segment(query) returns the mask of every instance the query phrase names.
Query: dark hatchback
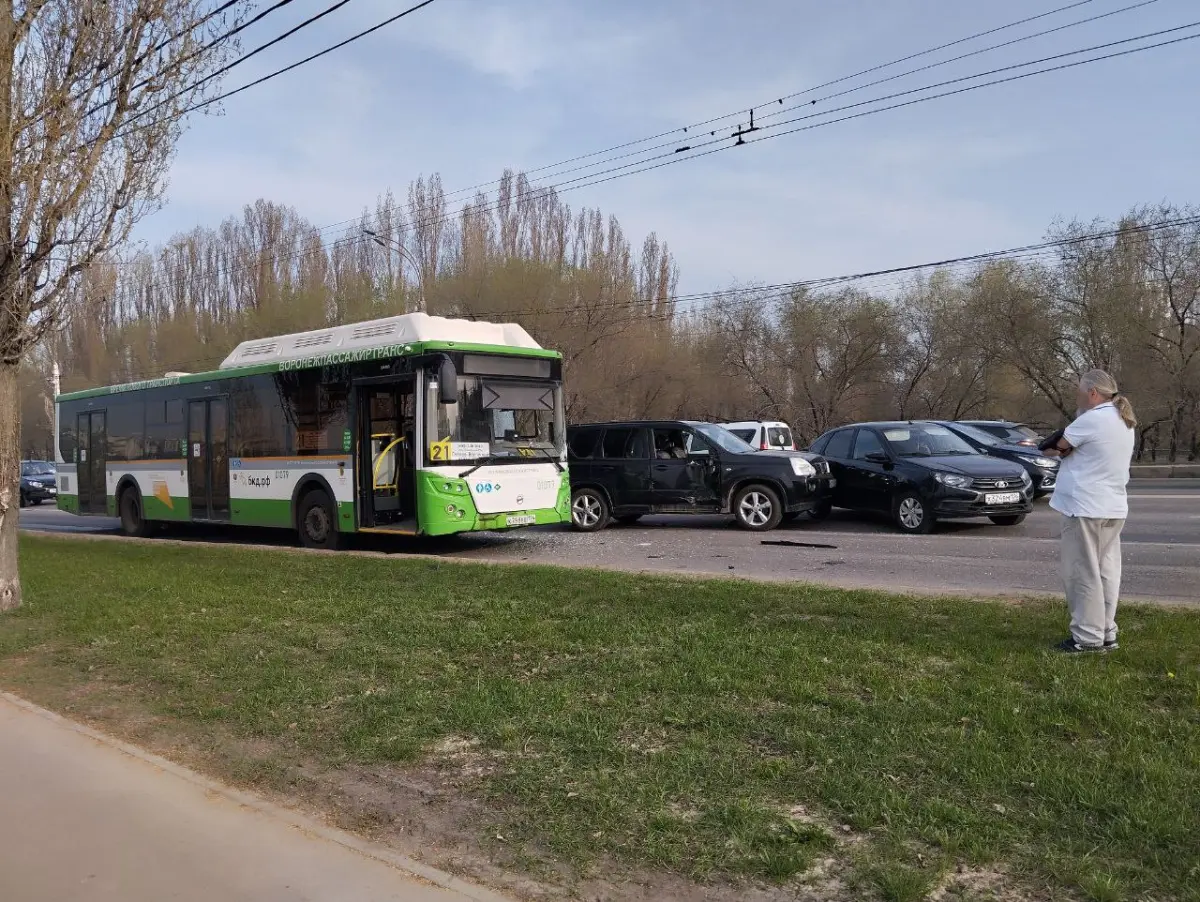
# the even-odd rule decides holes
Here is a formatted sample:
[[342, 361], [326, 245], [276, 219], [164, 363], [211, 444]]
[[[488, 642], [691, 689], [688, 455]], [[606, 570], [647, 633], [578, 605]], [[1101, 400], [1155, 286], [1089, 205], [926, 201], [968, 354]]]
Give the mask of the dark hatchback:
[[1033, 484], [1035, 498], [1050, 494], [1055, 487], [1059, 468], [1059, 460], [1047, 457], [1035, 447], [1006, 441], [989, 432], [968, 423], [938, 421], [939, 425], [945, 426], [981, 453], [994, 457], [1009, 460], [1022, 466], [1029, 474]]
[[611, 522], [632, 523], [647, 514], [728, 514], [743, 528], [762, 532], [828, 503], [833, 483], [828, 464], [818, 456], [802, 452], [758, 451], [719, 425], [685, 421], [645, 421], [581, 425], [568, 428], [573, 526], [582, 531], [597, 531]]
[[997, 525], [1010, 526], [1020, 524], [1031, 510], [1033, 484], [1025, 469], [1016, 463], [983, 455], [949, 429], [935, 423], [891, 422], [850, 425], [829, 431], [812, 444], [812, 450], [827, 459], [837, 480], [831, 503], [817, 512], [817, 516], [827, 515], [831, 506], [889, 515], [902, 532], [918, 534], [931, 533], [938, 520], [987, 517]]
[[56, 480], [56, 468], [52, 463], [41, 461], [21, 461], [19, 506], [38, 505], [45, 501], [53, 501], [57, 499]]

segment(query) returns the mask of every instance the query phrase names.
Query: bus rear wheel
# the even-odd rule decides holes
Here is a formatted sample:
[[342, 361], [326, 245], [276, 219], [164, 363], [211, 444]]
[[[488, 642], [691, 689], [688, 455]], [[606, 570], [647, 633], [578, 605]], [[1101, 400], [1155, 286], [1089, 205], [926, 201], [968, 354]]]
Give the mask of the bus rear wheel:
[[338, 548], [340, 541], [340, 534], [337, 529], [336, 511], [327, 493], [323, 490], [318, 489], [310, 491], [303, 496], [299, 509], [298, 522], [298, 531], [301, 544], [307, 548], [331, 550]]
[[149, 536], [149, 526], [143, 515], [141, 500], [138, 491], [129, 486], [121, 492], [118, 505], [121, 527], [126, 536], [143, 538]]

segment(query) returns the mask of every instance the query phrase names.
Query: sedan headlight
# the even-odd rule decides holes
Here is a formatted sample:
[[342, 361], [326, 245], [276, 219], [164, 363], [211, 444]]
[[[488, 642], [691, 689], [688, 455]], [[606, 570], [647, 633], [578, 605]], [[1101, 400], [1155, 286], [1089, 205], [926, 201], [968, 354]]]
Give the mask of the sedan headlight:
[[972, 480], [969, 477], [957, 474], [939, 471], [935, 471], [934, 476], [937, 481], [942, 484], [953, 488], [964, 489], [969, 488]]
[[30, 487], [39, 489], [44, 487], [43, 483], [38, 481], [31, 480], [27, 483]]
[[811, 477], [816, 475], [816, 470], [808, 460], [798, 457], [793, 457], [789, 459], [794, 473], [796, 477]]
[[1048, 469], [1052, 469], [1058, 467], [1058, 461], [1050, 458], [1040, 456], [1029, 458], [1028, 461], [1041, 468]]

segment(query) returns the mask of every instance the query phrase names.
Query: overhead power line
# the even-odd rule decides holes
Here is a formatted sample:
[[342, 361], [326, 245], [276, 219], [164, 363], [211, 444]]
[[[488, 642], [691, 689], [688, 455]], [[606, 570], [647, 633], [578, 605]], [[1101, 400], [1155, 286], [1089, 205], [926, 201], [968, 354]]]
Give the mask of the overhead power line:
[[[733, 296], [761, 296], [808, 288], [822, 288], [886, 276], [904, 275], [921, 271], [996, 261], [1040, 257], [1063, 248], [1104, 240], [1154, 233], [1166, 229], [1200, 225], [1200, 215], [1119, 228], [1025, 245], [894, 267], [750, 287], [674, 295], [664, 300], [674, 303], [705, 300]], [[597, 305], [577, 305], [541, 311], [531, 308], [489, 311], [488, 316], [509, 316], [594, 310]], [[664, 299], [659, 298], [634, 300], [634, 304], [660, 304]], [[613, 302], [612, 307], [628, 307], [629, 302]]]
[[[262, 44], [195, 82], [183, 88], [144, 111], [131, 118], [128, 123], [133, 123], [178, 98], [187, 95], [213, 80], [218, 78], [263, 52], [275, 46], [347, 5], [352, 0], [341, 0], [306, 19], [274, 38]], [[280, 0], [274, 5], [224, 36], [214, 40], [198, 51], [194, 56], [206, 51], [241, 30], [293, 1], [294, 0]], [[202, 104], [198, 104], [182, 112], [187, 112], [215, 102], [219, 97]]]
[[[678, 127], [645, 137], [523, 171], [527, 176], [605, 155], [675, 135], [683, 134], [744, 115], [750, 109], [756, 109], [798, 97], [906, 62], [1086, 5], [1095, 0], [1079, 0], [1063, 6], [975, 33], [843, 76], [770, 100], [749, 108], [743, 108], [720, 116]], [[500, 184], [498, 180], [491, 180], [476, 185], [454, 190], [445, 195], [447, 200]], [[358, 222], [358, 216], [319, 227], [318, 232], [326, 232]], [[1086, 24], [1101, 16], [1077, 21], [1060, 27], [1068, 28]], [[1114, 15], [1145, 4], [1140, 3], [1104, 15]], [[570, 174], [588, 166], [554, 175]], [[1025, 40], [1040, 36], [1040, 33], [1020, 39]], [[662, 146], [675, 147], [676, 143], [670, 142]], [[648, 153], [655, 148], [650, 148], [641, 152]], [[621, 159], [627, 156], [623, 155], [611, 159]], [[1159, 0], [1146, 0], [1147, 4]]]
[[[759, 121], [776, 117], [787, 112], [810, 107], [822, 102], [862, 91], [878, 85], [898, 80], [914, 74], [939, 68], [973, 57], [1088, 24], [1159, 2], [1159, 0], [1141, 0], [1130, 5], [1002, 42], [849, 88], [808, 101], [768, 112], [759, 116]], [[577, 157], [561, 162], [526, 171], [526, 176], [549, 170], [558, 170], [548, 174], [552, 178], [592, 169], [597, 166], [666, 149], [672, 154], [694, 149], [680, 146], [679, 138], [612, 156], [614, 151], [645, 144], [665, 136], [691, 132], [714, 123], [750, 114], [752, 120], [755, 111], [769, 105], [760, 105], [665, 133]], [[782, 105], [786, 100], [804, 95], [924, 55], [1052, 14], [1047, 13], [965, 38], [882, 65], [785, 96], [771, 103]], [[447, 201], [487, 187], [497, 185], [500, 180], [493, 180], [467, 188], [454, 190], [445, 195]], [[563, 170], [561, 166], [601, 156], [606, 159]], [[1068, 9], [1082, 4], [1077, 3], [1060, 9]], [[709, 137], [716, 137], [716, 131], [711, 131]], [[744, 134], [751, 133], [738, 128]]]
[[[695, 159], [742, 144], [754, 143], [767, 137], [777, 137], [830, 124], [834, 124], [852, 119], [909, 105], [963, 92], [957, 91], [922, 98], [902, 104], [898, 104], [845, 117], [827, 122], [823, 122], [803, 128], [789, 130], [777, 135], [769, 135], [747, 141], [743, 135], [737, 145], [725, 143], [730, 139], [724, 137], [706, 141], [688, 149], [689, 153], [682, 155], [674, 151], [656, 156], [641, 159], [624, 165], [589, 173], [552, 185], [531, 187], [523, 191], [518, 191], [513, 201], [518, 202], [530, 196], [543, 195], [551, 191], [563, 192], [605, 183], [611, 180], [659, 168], [689, 159]], [[930, 85], [880, 97], [854, 104], [823, 111], [805, 116], [768, 124], [755, 129], [756, 132], [772, 130], [807, 119], [825, 117], [844, 110], [878, 103], [907, 94], [929, 91], [941, 86], [981, 78], [987, 75], [1024, 67], [1059, 58], [1089, 52], [1118, 44], [1145, 39], [1164, 32], [1155, 32], [1151, 34], [1073, 51], [1067, 53], [980, 73]], [[853, 75], [841, 77], [788, 96], [793, 98], [825, 86], [835, 85], [852, 79], [860, 75], [881, 70], [895, 64], [909, 60], [949, 47], [955, 46], [980, 37], [1007, 29], [1060, 12], [1084, 5], [1092, 0], [1084, 0], [1084, 2], [1070, 4], [1037, 16], [1030, 17], [935, 47], [928, 50], [908, 55], [892, 62], [871, 67]], [[1081, 25], [1157, 2], [1157, 0], [1143, 0], [1141, 2], [1126, 6], [1119, 9], [1066, 24], [1042, 32], [1038, 32], [1003, 44], [981, 49], [972, 53], [968, 54], [905, 73], [897, 77], [932, 68], [970, 56], [996, 49], [1046, 34]], [[421, 220], [421, 225], [434, 225], [448, 221], [460, 215], [460, 211], [455, 210], [430, 220]], [[360, 235], [336, 240], [323, 246], [327, 251], [362, 239]], [[360, 216], [322, 227], [317, 230], [318, 235], [336, 228], [358, 222]], [[271, 255], [273, 262], [283, 263], [304, 255], [307, 250], [280, 255]], [[476, 213], [492, 213], [500, 204], [496, 202], [477, 208]], [[972, 90], [1017, 79], [998, 79], [994, 81], [973, 86], [965, 90]], [[833, 97], [854, 92], [875, 83], [875, 82], [828, 96]], [[226, 274], [230, 274], [237, 269], [246, 269], [251, 264], [243, 264], [235, 266], [226, 267]], [[1019, 77], [1024, 77], [1045, 72], [1054, 71], [1058, 68], [1070, 68], [1068, 65], [1063, 67], [1054, 67], [1038, 72], [1025, 73]], [[1098, 61], [1123, 54], [1112, 54], [1107, 56], [1083, 61], [1079, 64]], [[622, 156], [633, 156], [651, 152], [655, 148], [649, 148], [641, 152]], [[253, 262], [254, 266], [262, 265], [266, 261], [261, 258]], [[405, 15], [426, 4], [419, 5], [400, 14]], [[1180, 26], [1180, 29], [1171, 29], [1167, 31], [1176, 31], [1193, 26]], [[214, 98], [206, 103], [215, 102], [222, 98]], [[605, 152], [601, 151], [587, 156], [595, 156]], [[238, 91], [234, 91], [222, 96], [230, 96]], [[394, 19], [375, 27], [382, 27]], [[894, 80], [890, 78], [880, 80], [880, 82]], [[627, 146], [642, 142], [628, 142]], [[243, 90], [254, 85], [248, 85], [238, 90]], [[575, 171], [592, 167], [579, 167]], [[447, 197], [452, 197], [456, 192], [451, 192]], [[554, 164], [550, 167], [541, 167], [541, 169], [552, 168]], [[306, 61], [301, 61], [298, 65], [302, 65]], [[1151, 49], [1150, 47], [1136, 49]], [[671, 147], [676, 142], [670, 142]], [[574, 159], [582, 159], [585, 157], [578, 157]], [[1171, 42], [1164, 42], [1161, 46]], [[461, 189], [465, 191], [472, 189]]]
[[[732, 143], [729, 137], [712, 139], [695, 146], [686, 154], [666, 153], [566, 180], [553, 185], [532, 187], [513, 198], [514, 203], [533, 196], [572, 191], [722, 152], [746, 145], [815, 129], [1002, 84], [1180, 43], [1200, 37], [1200, 33], [1027, 72], [869, 109], [859, 109], [892, 100], [1043, 63], [1200, 27], [1198, 20], [1192, 23], [1103, 44], [1096, 45], [881, 96], [762, 126], [760, 130], [765, 132], [851, 110], [860, 110], [848, 115], [809, 124]], [[441, 216], [420, 221], [422, 226], [440, 225], [461, 215], [461, 211], [451, 211]], [[364, 240], [360, 234], [322, 245], [327, 250]], [[277, 264], [304, 256], [307, 249], [271, 258]], [[490, 214], [501, 205], [498, 201], [474, 209], [475, 213]], [[358, 217], [317, 230], [318, 234], [335, 227], [359, 221]], [[257, 266], [265, 262], [260, 259], [253, 264]]]
[[[196, 51], [174, 62], [174, 66], [180, 66], [220, 43], [231, 39], [246, 28], [292, 2], [294, 0], [281, 0], [271, 7], [213, 39]], [[192, 26], [169, 35], [147, 50], [146, 55], [157, 53], [178, 40], [192, 34], [218, 16], [243, 2], [243, 0], [227, 0], [208, 13]], [[120, 76], [114, 72], [103, 79], [93, 88], [83, 90], [69, 99], [68, 103], [74, 103], [84, 99], [90, 94], [117, 80]], [[86, 116], [90, 116], [110, 105], [111, 101], [104, 101], [87, 111]], [[151, 82], [152, 78], [148, 77], [135, 84], [131, 90], [138, 90]], [[46, 114], [42, 113], [34, 122], [42, 122]]]
[[[1071, 3], [1048, 11], [975, 33], [843, 76], [776, 98], [705, 120], [678, 127], [642, 138], [614, 145], [605, 149], [591, 152], [525, 171], [528, 176], [655, 141], [665, 138], [689, 133], [745, 115], [750, 111], [776, 104], [842, 83], [925, 56], [1086, 5], [1095, 0], [1078, 0]], [[498, 184], [496, 179], [466, 188], [458, 189], [448, 196], [459, 196]], [[1105, 15], [1112, 15], [1159, 0], [1148, 0]], [[1100, 16], [1061, 26], [1067, 28], [1085, 24]], [[1041, 35], [1032, 35], [1019, 40], [1027, 40]]]
[[[795, 290], [825, 288], [883, 277], [908, 275], [918, 272], [1009, 260], [1028, 261], [1050, 257], [1060, 249], [1098, 241], [1150, 234], [1167, 229], [1200, 225], [1200, 216], [1189, 216], [1165, 221], [1117, 228], [1019, 246], [887, 268], [742, 288], [725, 289], [655, 298], [568, 305], [560, 307], [494, 310], [464, 318], [515, 318], [554, 315], [656, 306], [665, 302], [674, 306], [680, 303], [736, 297], [763, 299]], [[190, 370], [203, 370], [219, 364], [229, 353], [223, 352], [178, 364]], [[642, 313], [631, 316], [628, 322], [672, 317], [680, 311], [674, 310], [663, 313]], [[160, 374], [152, 372], [131, 372], [126, 375], [133, 380], [153, 378]]]
[[[663, 168], [747, 145], [842, 123], [848, 121], [990, 87], [1168, 46], [1200, 37], [1200, 32], [1182, 37], [1058, 65], [1038, 69], [934, 94], [864, 110], [860, 108], [1013, 70], [1199, 27], [1199, 21], [1184, 25], [995, 69], [882, 96], [762, 126], [761, 131], [773, 130], [797, 123], [858, 109], [856, 113], [747, 139], [743, 137], [733, 144], [728, 136], [705, 141], [691, 148], [687, 154], [666, 153], [566, 180], [553, 185], [537, 187], [519, 195], [514, 201], [551, 193], [559, 194], [605, 183], [632, 175]], [[423, 226], [438, 225], [459, 216], [459, 211], [421, 222]], [[492, 213], [501, 205], [498, 201], [475, 209], [475, 213]]]
[[[206, 108], [223, 100], [241, 93], [303, 66], [353, 43], [431, 4], [435, 0], [424, 0], [395, 15], [346, 39], [285, 67], [280, 68], [235, 89], [191, 105], [179, 112], [181, 116]], [[328, 15], [347, 4], [351, 0], [341, 0], [335, 4], [294, 27], [284, 34], [261, 46], [201, 80], [185, 88], [146, 111], [130, 119], [131, 123], [169, 102], [194, 90], [204, 83], [285, 39], [305, 27]], [[120, 136], [124, 136], [136, 130], [136, 126]]]
[[[1199, 33], [1073, 62], [1049, 67], [871, 109], [845, 116], [729, 144], [727, 138], [714, 139], [693, 147], [687, 155], [665, 154], [595, 173], [542, 189], [563, 192], [605, 183], [612, 180], [696, 159], [735, 148], [823, 127], [990, 87], [1168, 46], [1200, 38]], [[793, 123], [820, 117], [947, 85], [979, 78], [991, 73], [977, 74], [868, 100], [764, 126], [762, 130], [779, 128]], [[1144, 36], [1058, 55], [1041, 60], [998, 69], [991, 72], [1008, 71], [1051, 59], [1059, 58], [1148, 37]], [[1200, 21], [1168, 31], [1199, 27]], [[700, 153], [694, 152], [704, 148], [712, 148]]]

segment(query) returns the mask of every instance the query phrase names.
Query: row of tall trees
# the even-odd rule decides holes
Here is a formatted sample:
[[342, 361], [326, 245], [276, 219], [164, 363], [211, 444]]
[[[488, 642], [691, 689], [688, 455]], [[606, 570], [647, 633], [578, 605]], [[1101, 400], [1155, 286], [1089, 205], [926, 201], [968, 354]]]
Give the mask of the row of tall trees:
[[434, 314], [522, 322], [542, 343], [565, 353], [571, 419], [658, 417], [786, 420], [805, 441], [843, 422], [872, 418], [1007, 417], [1051, 426], [1073, 414], [1073, 375], [1095, 365], [1113, 371], [1139, 411], [1139, 453], [1170, 459], [1196, 459], [1200, 435], [1200, 210], [1167, 206], [1133, 210], [1118, 222], [1063, 223], [1051, 229], [1052, 247], [964, 266], [948, 266], [899, 280], [897, 276], [777, 290], [737, 288], [681, 306], [674, 301], [678, 270], [668, 247], [652, 233], [635, 248], [616, 220], [595, 210], [572, 211], [552, 190], [537, 189], [522, 176], [506, 172], [494, 200], [480, 195], [454, 213], [437, 177], [416, 180], [402, 202], [391, 195], [334, 234], [319, 230], [290, 208], [260, 200], [214, 229], [197, 229], [122, 261], [91, 267], [78, 283], [69, 319], [27, 362], [22, 373], [25, 451], [47, 454], [50, 444], [49, 372], [57, 361], [64, 390], [215, 367], [239, 340], [422, 309]]
[[1052, 247], [963, 267], [947, 267], [874, 291], [865, 282], [824, 289], [800, 288], [773, 297], [735, 291], [708, 306], [690, 323], [692, 344], [704, 359], [721, 361], [722, 382], [712, 392], [689, 396], [692, 409], [711, 416], [756, 416], [786, 419], [808, 439], [828, 428], [855, 419], [1005, 417], [1047, 425], [1060, 424], [1073, 415], [1075, 375], [1096, 365], [1112, 372], [1139, 412], [1139, 455], [1196, 460], [1200, 445], [1200, 210], [1164, 206], [1134, 210], [1118, 222], [1069, 223], [1051, 229]]

